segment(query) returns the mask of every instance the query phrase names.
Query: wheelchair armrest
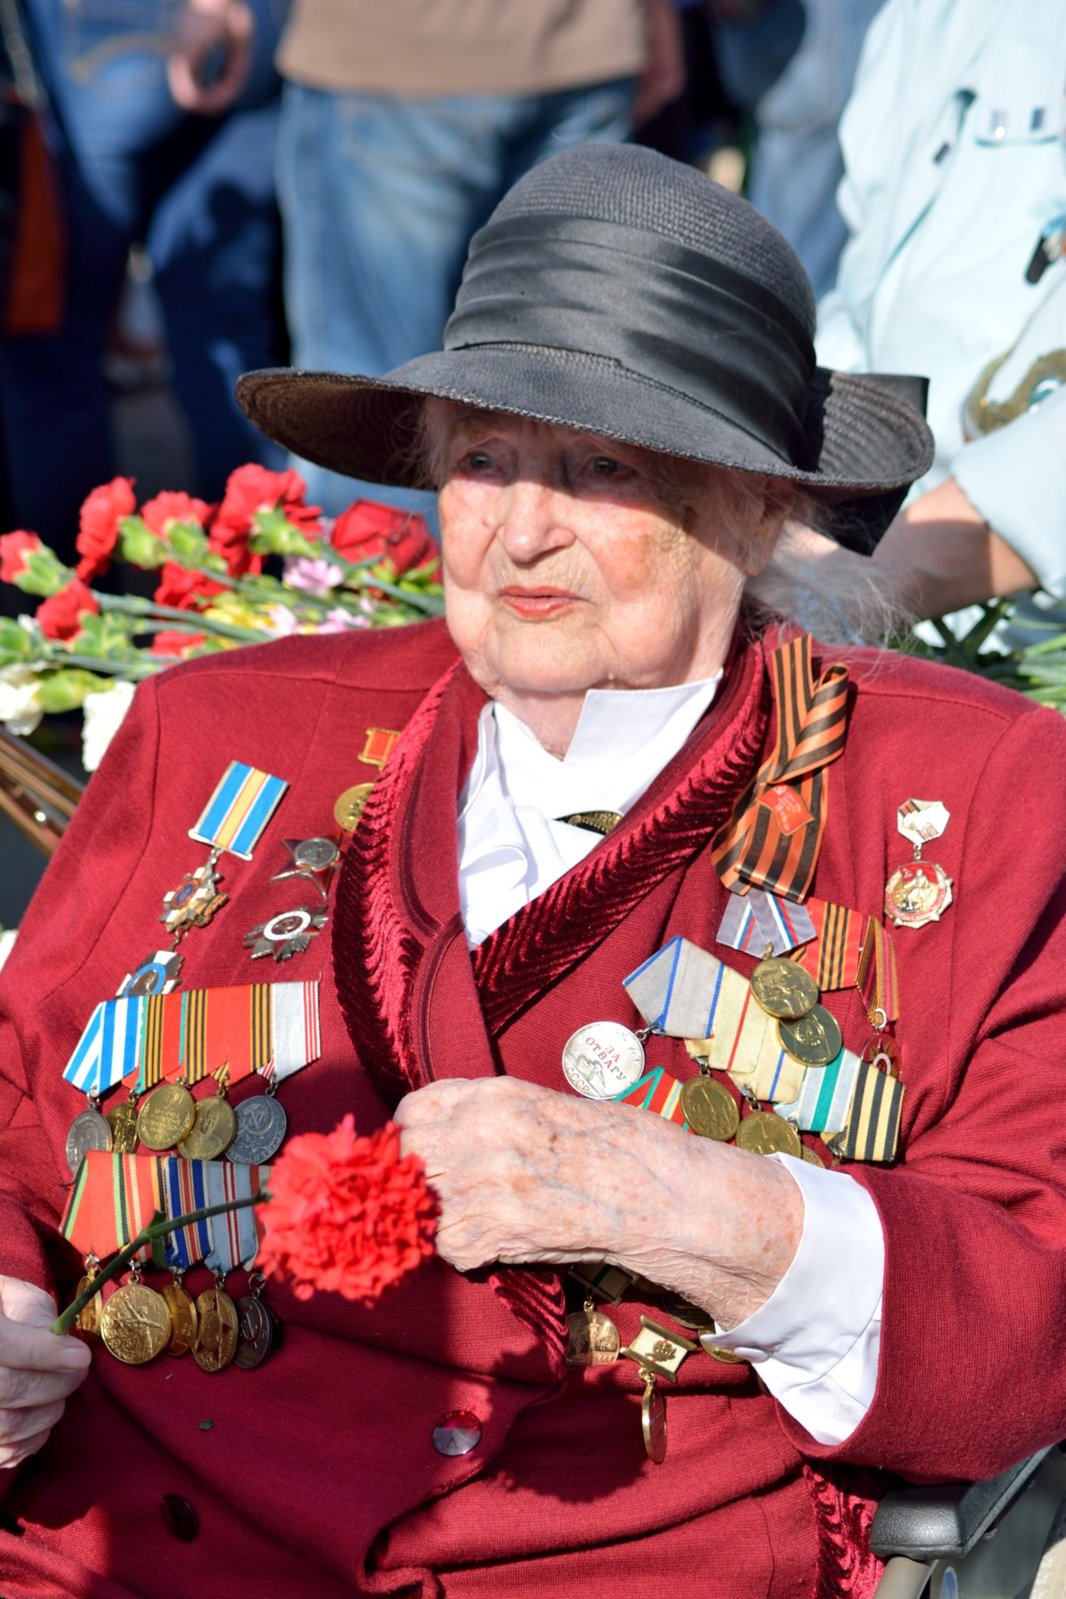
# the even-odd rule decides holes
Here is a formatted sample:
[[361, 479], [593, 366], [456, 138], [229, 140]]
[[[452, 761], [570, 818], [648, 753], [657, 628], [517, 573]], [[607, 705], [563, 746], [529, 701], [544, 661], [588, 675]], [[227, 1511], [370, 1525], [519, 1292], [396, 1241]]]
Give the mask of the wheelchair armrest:
[[1004, 1513], [1039, 1467], [1050, 1450], [1045, 1448], [994, 1478], [976, 1483], [901, 1488], [886, 1495], [879, 1505], [872, 1525], [870, 1542], [873, 1552], [882, 1559], [898, 1555], [917, 1561], [964, 1557]]

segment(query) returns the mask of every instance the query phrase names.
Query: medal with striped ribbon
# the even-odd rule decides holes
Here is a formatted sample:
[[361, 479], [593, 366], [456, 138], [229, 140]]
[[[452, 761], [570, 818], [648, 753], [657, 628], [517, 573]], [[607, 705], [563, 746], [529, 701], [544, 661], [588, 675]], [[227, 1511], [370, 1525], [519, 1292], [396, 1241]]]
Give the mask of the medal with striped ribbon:
[[715, 834], [711, 856], [727, 889], [739, 884], [763, 888], [794, 902], [804, 900], [811, 884], [828, 813], [828, 767], [843, 751], [847, 725], [848, 668], [840, 664], [829, 666], [818, 680], [813, 679], [810, 636], [800, 635], [777, 648], [768, 657], [776, 717], [775, 747], [740, 799], [732, 818]]
[[134, 1081], [138, 1094], [181, 1076], [190, 1088], [228, 1063], [229, 1085], [272, 1065], [274, 1081], [281, 1081], [318, 1058], [321, 1051], [318, 980], [290, 983], [239, 985], [233, 987], [182, 991], [149, 997], [133, 995], [105, 1001], [96, 1007], [63, 1073], [64, 1080], [86, 1093], [101, 1094], [123, 1079]]
[[[211, 1241], [211, 1248], [204, 1258], [207, 1266], [223, 1277], [240, 1267], [250, 1268], [255, 1259], [259, 1241], [254, 1207], [249, 1206], [210, 1218], [207, 1223]], [[260, 1167], [235, 1165], [227, 1161], [204, 1162], [207, 1205], [217, 1205], [251, 1197], [260, 1192]]]
[[[165, 1208], [162, 1161], [157, 1158], [89, 1151], [82, 1163], [60, 1224], [60, 1231], [84, 1257], [90, 1255], [106, 1260], [123, 1248]], [[137, 1252], [137, 1260], [148, 1259], [148, 1250]]]

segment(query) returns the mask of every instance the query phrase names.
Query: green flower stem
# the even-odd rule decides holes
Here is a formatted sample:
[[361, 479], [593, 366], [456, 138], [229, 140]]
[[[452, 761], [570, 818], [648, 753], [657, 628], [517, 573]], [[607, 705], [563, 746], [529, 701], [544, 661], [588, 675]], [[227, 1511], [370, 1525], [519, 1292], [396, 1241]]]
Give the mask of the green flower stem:
[[73, 1326], [82, 1310], [99, 1291], [103, 1284], [121, 1273], [139, 1250], [189, 1224], [234, 1210], [266, 1202], [270, 1196], [265, 1191], [256, 1195], [201, 1208], [172, 1219], [155, 1219], [127, 1244], [56, 1319], [51, 1326], [51, 1331], [58, 1335], [66, 1334]]
[[155, 674], [173, 663], [173, 658], [158, 657], [158, 664], [141, 656], [114, 658], [84, 656], [63, 650], [62, 654], [48, 654], [47, 667], [80, 667], [101, 675], [112, 675], [126, 679], [135, 678], [139, 680]]
[[261, 642], [269, 635], [259, 630], [246, 628], [212, 619], [204, 619], [200, 613], [191, 613], [187, 610], [165, 606], [137, 597], [95, 593], [102, 611], [116, 611], [154, 621], [163, 618], [189, 625], [195, 614], [200, 619], [196, 631], [207, 631], [243, 642]]
[[443, 614], [444, 607], [442, 598], [422, 594], [415, 590], [405, 589], [376, 576], [365, 579], [364, 587], [373, 588], [394, 599], [401, 601], [413, 609], [420, 611], [429, 616], [435, 617]]

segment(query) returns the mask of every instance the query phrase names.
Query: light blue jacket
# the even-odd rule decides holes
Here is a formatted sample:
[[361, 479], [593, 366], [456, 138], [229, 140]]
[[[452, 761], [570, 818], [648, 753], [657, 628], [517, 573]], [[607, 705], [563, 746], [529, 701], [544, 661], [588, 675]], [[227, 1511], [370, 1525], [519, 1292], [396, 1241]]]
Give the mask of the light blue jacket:
[[[835, 289], [819, 305], [818, 355], [823, 364], [847, 370], [925, 373], [930, 379], [929, 419], [937, 439], [937, 460], [915, 493], [953, 475], [982, 516], [1026, 559], [1050, 595], [1066, 597], [1066, 257], [1060, 252], [1034, 284], [1025, 276], [1038, 241], [1066, 219], [1066, 8], [1063, 0], [888, 0], [867, 35], [851, 100], [840, 125], [846, 174], [837, 199], [850, 231]], [[1001, 426], [967, 443], [962, 416], [969, 398], [971, 413], [992, 413]], [[986, 406], [973, 405], [978, 382], [998, 359], [1003, 362], [985, 386]], [[1049, 366], [1058, 373], [1040, 383], [1040, 403], [1027, 410], [1036, 375]], [[1004, 422], [1003, 402], [1020, 414]]]

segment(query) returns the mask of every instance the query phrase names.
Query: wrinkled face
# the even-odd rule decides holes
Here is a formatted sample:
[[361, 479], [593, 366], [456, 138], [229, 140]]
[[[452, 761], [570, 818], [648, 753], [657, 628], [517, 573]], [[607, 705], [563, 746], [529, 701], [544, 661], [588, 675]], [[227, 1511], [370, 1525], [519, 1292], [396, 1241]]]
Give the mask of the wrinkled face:
[[442, 427], [440, 513], [448, 627], [471, 672], [487, 692], [507, 703], [526, 696], [580, 696], [591, 687], [650, 688], [713, 676], [725, 657], [746, 576], [762, 567], [775, 539], [779, 517], [768, 515], [765, 498], [726, 473], [680, 465], [673, 481], [665, 458], [635, 447], [525, 419], [440, 408], [435, 421]]

